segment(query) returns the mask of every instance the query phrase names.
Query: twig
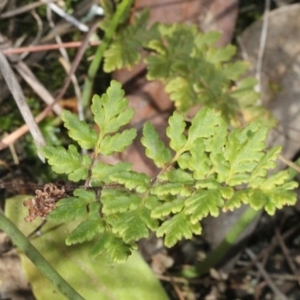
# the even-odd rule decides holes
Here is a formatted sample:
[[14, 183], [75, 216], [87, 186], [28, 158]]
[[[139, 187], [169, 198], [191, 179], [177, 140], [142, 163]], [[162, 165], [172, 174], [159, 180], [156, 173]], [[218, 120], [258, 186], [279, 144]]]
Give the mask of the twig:
[[278, 156], [279, 160], [280, 160], [284, 163], [291, 168], [295, 170], [299, 173], [300, 173], [300, 167], [295, 163], [287, 159], [281, 155]]
[[295, 276], [298, 280], [298, 283], [300, 283], [300, 275], [291, 258], [288, 250], [278, 229], [277, 227], [275, 230], [276, 237], [284, 255], [291, 270]]
[[258, 81], [257, 90], [259, 93], [261, 90], [261, 79], [262, 65], [265, 49], [267, 37], [268, 28], [269, 20], [270, 2], [272, 1], [268, 0], [265, 0], [265, 9], [263, 19], [262, 30], [261, 35], [259, 48], [257, 61], [256, 70], [256, 76], [255, 76]]
[[[288, 300], [288, 298], [284, 295], [282, 293], [274, 283], [265, 270], [261, 263], [257, 262], [255, 264], [257, 268], [267, 283], [270, 288], [277, 297], [281, 300]], [[246, 248], [245, 251], [249, 257], [253, 260], [257, 259], [256, 258], [256, 257], [252, 251], [250, 249]]]
[[[78, 66], [84, 54], [86, 48], [88, 44], [90, 36], [94, 33], [98, 26], [98, 22], [95, 22], [92, 26], [90, 30], [85, 37], [77, 53], [72, 65], [71, 69], [59, 94], [55, 99], [55, 100], [52, 104], [47, 106], [35, 119], [37, 123], [41, 121], [47, 116], [49, 112], [52, 108], [62, 97], [66, 91], [71, 81], [71, 75], [74, 73]], [[1, 142], [0, 140], [0, 150], [4, 149], [5, 148], [9, 145], [14, 142], [28, 131], [28, 127], [27, 124], [25, 124], [12, 133], [10, 134], [6, 137], [5, 136]]]
[[[41, 38], [43, 30], [43, 24], [41, 20], [41, 19], [37, 13], [33, 10], [31, 13], [34, 18], [35, 19], [37, 23], [38, 29], [37, 33], [34, 39], [31, 44], [31, 46], [32, 46], [37, 44]], [[28, 52], [23, 52], [20, 56], [20, 58], [18, 59], [22, 60], [30, 53]]]
[[[34, 141], [37, 148], [38, 149], [46, 144], [43, 136], [29, 108], [19, 83], [15, 77], [15, 75], [12, 70], [6, 58], [0, 50], [0, 69], [7, 84], [10, 91], [14, 98], [23, 117], [30, 131]], [[40, 160], [44, 161], [43, 155], [39, 154]]]
[[14, 10], [11, 10], [7, 12], [1, 14], [0, 16], [0, 20], [3, 19], [10, 18], [20, 14], [22, 14], [24, 13], [47, 3], [55, 2], [58, 0], [44, 0], [44, 2], [40, 1], [23, 6]]
[[[35, 45], [23, 47], [15, 48], [10, 48], [3, 50], [3, 54], [8, 55], [15, 54], [19, 54], [25, 52], [38, 52], [43, 51], [56, 50], [62, 48], [78, 48], [82, 46], [82, 42], [68, 42], [64, 43], [58, 44], [53, 44]], [[87, 44], [90, 46], [99, 46], [101, 43], [101, 41], [91, 41]]]
[[[83, 110], [82, 108], [81, 93], [77, 79], [74, 72], [71, 76], [71, 80], [73, 84], [75, 93], [77, 99], [79, 119], [84, 120]], [[62, 44], [62, 40], [59, 34], [56, 30], [54, 22], [53, 22], [51, 10], [49, 6], [48, 5], [47, 12], [47, 16], [49, 24], [53, 31], [55, 35], [55, 37], [57, 44], [61, 45]], [[61, 47], [59, 50], [64, 60], [60, 59], [59, 60], [62, 64], [67, 74], [70, 70], [70, 60], [67, 52], [65, 48]]]
[[47, 4], [48, 8], [50, 9], [68, 22], [79, 29], [79, 30], [84, 32], [88, 32], [89, 29], [88, 26], [79, 21], [75, 18], [67, 13], [54, 3], [50, 3], [45, 0], [40, 0], [43, 2], [46, 4]]

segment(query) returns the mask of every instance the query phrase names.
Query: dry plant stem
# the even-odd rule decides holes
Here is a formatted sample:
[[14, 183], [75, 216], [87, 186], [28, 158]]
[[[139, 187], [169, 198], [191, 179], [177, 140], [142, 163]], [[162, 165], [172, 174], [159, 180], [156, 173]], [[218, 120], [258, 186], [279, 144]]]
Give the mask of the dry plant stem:
[[[86, 36], [85, 37], [81, 46], [78, 51], [74, 60], [70, 71], [67, 77], [63, 87], [59, 94], [55, 99], [55, 102], [45, 108], [35, 119], [37, 123], [38, 123], [44, 119], [48, 114], [51, 110], [54, 105], [60, 100], [66, 91], [71, 81], [71, 75], [74, 74], [74, 73], [78, 66], [84, 54], [85, 50], [88, 45], [90, 36], [91, 36], [98, 26], [98, 22], [93, 24], [90, 30]], [[25, 124], [12, 133], [5, 137], [0, 142], [0, 150], [1, 150], [7, 147], [14, 142], [28, 131], [28, 126]]]
[[[0, 69], [7, 84], [9, 89], [13, 96], [24, 119], [30, 131], [34, 141], [37, 149], [47, 144], [46, 143], [36, 122], [28, 106], [21, 88], [6, 58], [0, 50]], [[44, 160], [42, 156], [40, 154], [40, 159]]]
[[289, 251], [286, 246], [280, 233], [278, 228], [277, 227], [275, 231], [276, 237], [284, 255], [291, 270], [295, 276], [298, 280], [298, 283], [300, 283], [300, 275], [292, 260], [290, 256]]
[[[50, 105], [55, 102], [54, 98], [50, 93], [44, 86], [35, 76], [29, 68], [24, 62], [20, 61], [14, 67], [17, 71], [27, 83], [43, 101], [48, 105]], [[52, 108], [54, 112], [58, 115], [60, 115], [62, 110], [60, 106], [56, 103]]]
[[68, 299], [77, 300], [84, 300], [84, 298], [77, 293], [57, 272], [37, 250], [29, 241], [23, 233], [16, 227], [14, 223], [9, 220], [1, 211], [0, 213], [0, 227], [11, 239], [15, 246], [17, 246], [32, 262], [39, 270], [55, 287], [58, 290]]
[[261, 90], [261, 76], [263, 59], [266, 45], [267, 36], [269, 20], [268, 17], [269, 17], [270, 5], [271, 0], [265, 0], [265, 8], [263, 20], [263, 24], [260, 41], [258, 56], [256, 68], [256, 76], [255, 76], [258, 81], [257, 90], [259, 93]]
[[57, 0], [46, 0], [44, 1], [45, 2], [40, 1], [30, 4], [23, 6], [14, 10], [9, 11], [1, 14], [0, 16], [0, 20], [3, 19], [10, 18], [20, 14], [22, 14], [33, 9], [46, 4], [43, 2], [51, 3], [52, 2], [57, 2]]
[[[83, 110], [81, 105], [82, 101], [81, 93], [77, 79], [74, 72], [71, 76], [71, 80], [73, 84], [74, 89], [77, 100], [78, 108], [78, 112], [79, 118], [80, 120], [84, 120]], [[47, 16], [49, 24], [53, 31], [54, 32], [56, 41], [58, 45], [62, 45], [62, 40], [59, 34], [55, 29], [55, 25], [52, 18], [52, 13], [50, 8], [48, 5], [47, 10]], [[59, 60], [62, 64], [67, 74], [68, 72], [69, 74], [71, 62], [70, 61], [68, 54], [65, 48], [61, 47], [59, 50], [63, 59], [63, 64], [61, 57]]]
[[[255, 264], [257, 268], [262, 275], [265, 280], [270, 288], [276, 296], [276, 299], [284, 300], [288, 300], [288, 298], [284, 295], [281, 292], [274, 283], [268, 275], [264, 268], [263, 267], [260, 263], [257, 263]], [[250, 249], [247, 249], [245, 250], [247, 254], [252, 260], [256, 258], [254, 254]]]
[[[82, 42], [68, 42], [59, 44], [54, 44], [34, 45], [16, 48], [10, 48], [3, 50], [3, 54], [7, 55], [24, 53], [25, 52], [31, 52], [29, 53], [36, 52], [47, 51], [52, 50], [56, 50], [62, 48], [66, 48], [64, 49], [71, 48], [78, 48], [82, 46]], [[90, 46], [99, 46], [101, 43], [101, 41], [91, 41], [87, 44]]]

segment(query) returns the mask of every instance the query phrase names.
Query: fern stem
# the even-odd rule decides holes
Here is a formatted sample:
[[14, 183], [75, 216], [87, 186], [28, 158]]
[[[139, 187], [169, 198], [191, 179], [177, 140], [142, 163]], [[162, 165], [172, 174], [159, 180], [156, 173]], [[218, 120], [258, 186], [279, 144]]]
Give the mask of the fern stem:
[[10, 220], [0, 211], [0, 229], [4, 231], [11, 239], [14, 244], [28, 257], [39, 270], [55, 287], [59, 291], [68, 299], [77, 300], [84, 300], [84, 298], [77, 293], [52, 267], [47, 261], [29, 241], [25, 235], [16, 227], [14, 223]]
[[261, 210], [257, 211], [249, 206], [245, 212], [241, 216], [237, 222], [232, 227], [226, 235], [223, 240], [216, 249], [213, 250], [205, 260], [201, 262], [196, 265], [197, 277], [203, 275], [209, 271], [209, 269], [213, 267], [221, 261], [235, 243], [239, 237], [253, 220], [261, 213]]
[[117, 27], [121, 20], [123, 15], [126, 11], [132, 4], [134, 0], [123, 0], [117, 7], [116, 11], [112, 18], [109, 28], [106, 31], [102, 41], [99, 47], [97, 48], [94, 59], [90, 65], [86, 79], [84, 84], [82, 96], [83, 106], [84, 108], [88, 107], [94, 80], [100, 64], [102, 60], [104, 52], [107, 48], [110, 42], [116, 31]]

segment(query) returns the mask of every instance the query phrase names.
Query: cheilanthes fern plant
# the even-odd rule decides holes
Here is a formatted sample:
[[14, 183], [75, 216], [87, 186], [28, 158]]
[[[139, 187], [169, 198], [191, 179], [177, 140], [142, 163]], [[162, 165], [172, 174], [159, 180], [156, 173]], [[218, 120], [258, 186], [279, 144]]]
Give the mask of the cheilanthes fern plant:
[[185, 113], [194, 105], [203, 105], [207, 107], [214, 108], [221, 112], [224, 118], [233, 124], [245, 123], [242, 119], [248, 120], [263, 118], [270, 126], [274, 126], [274, 120], [269, 113], [262, 106], [257, 104], [260, 95], [253, 89], [257, 83], [255, 78], [245, 77], [245, 73], [248, 69], [248, 62], [233, 59], [236, 52], [236, 47], [232, 45], [217, 48], [215, 44], [220, 38], [220, 33], [216, 32], [203, 33], [199, 31], [197, 27], [183, 24], [163, 24], [159, 23], [149, 26], [149, 11], [144, 9], [135, 19], [133, 23], [122, 24], [114, 38], [104, 53], [104, 71], [109, 72], [125, 67], [131, 67], [140, 62], [143, 55], [147, 70], [147, 80], [159, 80], [165, 85], [165, 89], [174, 103], [178, 111]]
[[[268, 133], [268, 128], [257, 121], [242, 129], [228, 130], [228, 124], [219, 111], [208, 108], [200, 109], [188, 125], [182, 114], [176, 111], [169, 119], [166, 133], [169, 139], [169, 146], [163, 143], [153, 125], [149, 122], [145, 123], [141, 140], [145, 148], [146, 156], [150, 158], [160, 170], [156, 176], [151, 178], [145, 174], [133, 171], [130, 162], [120, 162], [112, 166], [99, 160], [99, 155], [109, 156], [117, 152], [121, 152], [132, 143], [136, 136], [136, 129], [123, 129], [123, 125], [128, 125], [134, 112], [130, 107], [119, 82], [113, 81], [105, 94], [93, 97], [91, 108], [95, 124], [99, 127], [99, 132], [73, 114], [68, 111], [63, 111], [62, 118], [71, 138], [75, 141], [66, 149], [60, 146], [47, 146], [42, 149], [42, 154], [46, 157], [54, 172], [67, 174], [69, 180], [75, 182], [84, 181], [85, 185], [74, 190], [73, 195], [58, 201], [56, 209], [48, 215], [48, 219], [67, 222], [76, 221], [78, 225], [70, 234], [65, 242], [69, 245], [93, 240], [93, 245], [89, 251], [93, 257], [105, 252], [113, 262], [125, 261], [140, 239], [148, 237], [150, 232], [154, 231], [158, 237], [164, 237], [165, 246], [170, 247], [183, 238], [190, 239], [194, 234], [201, 235], [201, 220], [209, 215], [217, 217], [221, 210], [232, 210], [244, 203], [258, 210], [263, 208], [270, 214], [274, 214], [276, 208], [281, 208], [285, 205], [294, 205], [297, 196], [292, 190], [297, 186], [296, 182], [290, 180], [288, 171], [281, 171], [268, 177], [268, 171], [276, 166], [276, 160], [280, 151], [280, 146], [267, 150], [265, 141]], [[88, 150], [88, 154], [82, 154], [81, 149]]]

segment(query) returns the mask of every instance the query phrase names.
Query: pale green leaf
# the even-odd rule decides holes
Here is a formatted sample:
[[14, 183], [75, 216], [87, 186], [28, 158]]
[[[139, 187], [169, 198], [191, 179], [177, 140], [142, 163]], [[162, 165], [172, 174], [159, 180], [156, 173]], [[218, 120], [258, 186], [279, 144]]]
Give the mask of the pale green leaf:
[[265, 141], [267, 136], [268, 130], [267, 128], [263, 126], [258, 122], [254, 122], [250, 124], [250, 125], [243, 129], [237, 129], [231, 132], [229, 136], [228, 141], [226, 145], [224, 153], [224, 157], [230, 164], [230, 168], [228, 171], [226, 182], [231, 186], [237, 185], [248, 182], [250, 177], [248, 173], [253, 171], [256, 166], [258, 161], [263, 157], [264, 153], [262, 152], [266, 147]]
[[158, 226], [157, 220], [152, 219], [150, 215], [151, 211], [144, 207], [141, 207], [135, 210], [117, 214], [113, 216], [107, 218], [108, 222], [112, 225], [113, 231], [123, 238], [126, 243], [148, 237], [149, 233], [149, 228], [153, 230], [157, 228]]
[[219, 208], [223, 206], [224, 204], [220, 191], [216, 189], [209, 190], [198, 190], [191, 196], [185, 200], [185, 213], [189, 215], [193, 224], [195, 224], [205, 217], [209, 215], [209, 214], [215, 217], [219, 216]]
[[207, 108], [202, 108], [204, 109], [199, 110], [195, 116], [192, 120], [192, 124], [189, 129], [188, 132], [188, 142], [189, 144], [193, 144], [196, 139], [201, 138], [206, 138], [210, 137], [214, 135], [216, 131], [218, 126], [223, 123], [221, 119], [220, 113], [216, 112], [211, 109]]
[[176, 195], [187, 196], [191, 194], [192, 190], [190, 190], [189, 185], [179, 182], [168, 182], [166, 183], [157, 183], [153, 186], [151, 190], [151, 194], [161, 196], [170, 194], [171, 195]]
[[52, 220], [52, 221], [69, 223], [73, 220], [77, 220], [84, 217], [88, 213], [89, 207], [91, 203], [95, 202], [96, 198], [95, 192], [83, 189], [76, 189], [73, 193], [74, 197], [70, 197], [62, 199], [58, 202], [56, 208], [47, 216], [47, 220]]
[[92, 162], [91, 158], [87, 155], [80, 155], [74, 145], [69, 145], [68, 150], [60, 146], [55, 147], [53, 146], [46, 146], [40, 149], [41, 153], [48, 159], [48, 162], [51, 166], [54, 172], [61, 174], [66, 173], [64, 174], [69, 174], [68, 179], [76, 182], [83, 179], [86, 179], [88, 175], [88, 170]]
[[239, 77], [247, 71], [249, 65], [247, 62], [243, 61], [237, 61], [225, 65], [223, 71], [223, 72], [226, 77], [231, 80], [235, 80], [239, 79]]
[[104, 189], [101, 194], [101, 201], [103, 205], [103, 213], [108, 214], [106, 215], [113, 214], [114, 214], [118, 212], [124, 212], [130, 210], [134, 210], [138, 208], [138, 207], [142, 202], [142, 198], [137, 195], [138, 194], [133, 194], [123, 190], [119, 189], [115, 188], [117, 189]]
[[173, 150], [177, 152], [183, 147], [186, 142], [186, 138], [184, 134], [184, 129], [185, 131], [186, 124], [182, 115], [175, 111], [171, 117], [169, 119], [169, 125], [166, 131], [167, 136], [170, 138], [170, 146]]
[[131, 128], [133, 129], [127, 129], [119, 133], [112, 135], [105, 136], [103, 140], [102, 141], [100, 148], [100, 152], [105, 155], [108, 156], [116, 152], [123, 152], [126, 147], [132, 144], [133, 141], [137, 134], [137, 132], [135, 128]]
[[165, 244], [167, 247], [171, 247], [175, 245], [175, 243], [179, 241], [184, 238], [188, 239], [192, 239], [193, 234], [201, 234], [202, 229], [199, 222], [192, 224], [190, 218], [182, 212], [175, 215], [168, 220], [163, 223], [158, 229], [156, 233], [158, 237], [163, 237], [165, 234]]
[[193, 183], [194, 181], [192, 174], [181, 169], [172, 169], [161, 173], [162, 174], [159, 174], [158, 178], [160, 181], [179, 182], [189, 184]]
[[268, 172], [268, 170], [273, 169], [276, 167], [276, 161], [281, 150], [281, 146], [276, 146], [278, 147], [274, 147], [271, 149], [261, 158], [251, 174], [250, 180], [249, 181], [249, 185], [254, 188], [259, 187], [262, 182], [262, 177], [266, 177]]
[[98, 219], [92, 219], [90, 218], [85, 221], [84, 221], [77, 226], [70, 234], [67, 238], [66, 241], [66, 245], [70, 245], [80, 243], [87, 241], [91, 241], [97, 234], [104, 232], [105, 228], [105, 224], [103, 220], [99, 217]]
[[233, 211], [235, 209], [233, 208], [238, 208], [242, 205], [240, 204], [248, 204], [249, 202], [249, 193], [252, 191], [248, 189], [243, 189], [245, 190], [236, 191], [229, 200], [225, 202], [225, 207], [223, 207], [227, 210], [229, 210]]
[[146, 191], [150, 184], [150, 178], [145, 174], [132, 171], [125, 171], [123, 172], [115, 173], [111, 175], [112, 180], [121, 184], [124, 184], [126, 188], [130, 190], [135, 189], [138, 193], [142, 193]]
[[96, 124], [100, 127], [100, 134], [105, 135], [103, 134], [113, 133], [118, 131], [120, 127], [128, 123], [131, 119], [134, 113], [134, 109], [128, 109], [128, 100], [124, 96], [125, 94], [120, 83], [112, 79], [110, 86], [107, 90], [105, 94], [100, 97], [95, 95], [92, 100], [93, 103], [91, 107], [92, 112], [93, 112]]
[[184, 200], [180, 199], [176, 199], [178, 200], [170, 201], [171, 202], [162, 203], [154, 208], [151, 213], [151, 217], [156, 218], [162, 218], [162, 217], [170, 215], [172, 213], [174, 214], [178, 213], [183, 209], [184, 205]]
[[84, 121], [80, 121], [78, 117], [70, 112], [66, 110], [63, 110], [61, 117], [64, 122], [64, 126], [69, 130], [68, 134], [73, 140], [77, 141], [80, 146], [84, 149], [89, 149], [94, 148], [97, 140], [97, 135], [95, 131]]
[[109, 165], [101, 162], [98, 162], [93, 166], [92, 170], [92, 174], [91, 181], [98, 182], [102, 182], [108, 184], [112, 182], [111, 176], [120, 172], [127, 172], [131, 170], [131, 164], [128, 162], [120, 162], [114, 165]]
[[125, 262], [128, 258], [132, 251], [132, 248], [130, 244], [125, 243], [122, 239], [110, 232], [105, 232], [100, 235], [100, 236], [98, 240], [91, 248], [89, 252], [92, 258], [96, 259], [95, 258], [100, 255], [106, 254], [107, 260], [115, 263], [118, 262]]
[[232, 57], [236, 52], [236, 47], [230, 44], [224, 47], [214, 48], [210, 48], [206, 55], [206, 59], [210, 62], [214, 64], [218, 64], [230, 60]]
[[171, 158], [171, 153], [169, 149], [165, 147], [164, 143], [160, 140], [158, 134], [155, 129], [153, 125], [149, 122], [148, 122], [144, 124], [143, 132], [143, 136], [141, 140], [142, 143], [146, 149], [146, 155], [153, 160], [157, 167], [162, 167], [169, 162], [170, 162]]

